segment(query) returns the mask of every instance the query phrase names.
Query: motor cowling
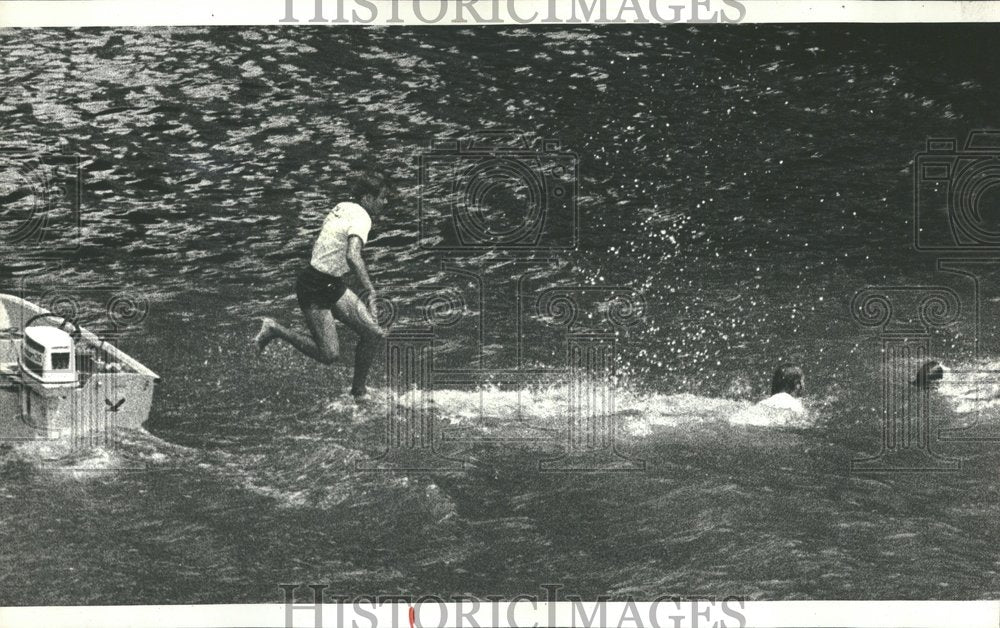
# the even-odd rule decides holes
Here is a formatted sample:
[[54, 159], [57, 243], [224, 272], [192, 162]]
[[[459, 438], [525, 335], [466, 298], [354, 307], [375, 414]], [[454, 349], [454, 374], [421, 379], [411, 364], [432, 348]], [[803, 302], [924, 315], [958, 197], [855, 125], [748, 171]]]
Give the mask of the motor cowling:
[[75, 385], [78, 379], [73, 338], [66, 331], [50, 326], [33, 326], [25, 328], [21, 354], [21, 366], [22, 372], [48, 386]]

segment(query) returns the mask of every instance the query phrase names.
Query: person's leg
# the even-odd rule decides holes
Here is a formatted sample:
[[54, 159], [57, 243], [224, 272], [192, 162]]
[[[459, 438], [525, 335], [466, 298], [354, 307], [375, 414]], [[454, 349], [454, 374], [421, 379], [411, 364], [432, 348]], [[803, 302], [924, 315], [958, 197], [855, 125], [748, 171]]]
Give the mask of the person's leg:
[[382, 336], [366, 334], [359, 338], [355, 353], [354, 371], [352, 381], [351, 394], [356, 397], [364, 396], [367, 392], [366, 385], [368, 375], [375, 356], [379, 350]]
[[342, 321], [358, 334], [359, 338], [355, 353], [354, 372], [352, 382], [351, 394], [357, 397], [363, 396], [366, 391], [366, 383], [369, 371], [375, 356], [385, 335], [385, 331], [380, 328], [376, 320], [367, 307], [349, 288], [334, 306], [334, 314], [338, 320]]
[[258, 349], [258, 353], [262, 352], [270, 341], [276, 339], [283, 339], [308, 357], [327, 365], [331, 364], [339, 358], [339, 342], [336, 330], [334, 317], [330, 310], [309, 307], [302, 310], [305, 319], [311, 333], [311, 337], [301, 333], [293, 331], [281, 325], [271, 318], [262, 318], [262, 327], [255, 339], [255, 343]]

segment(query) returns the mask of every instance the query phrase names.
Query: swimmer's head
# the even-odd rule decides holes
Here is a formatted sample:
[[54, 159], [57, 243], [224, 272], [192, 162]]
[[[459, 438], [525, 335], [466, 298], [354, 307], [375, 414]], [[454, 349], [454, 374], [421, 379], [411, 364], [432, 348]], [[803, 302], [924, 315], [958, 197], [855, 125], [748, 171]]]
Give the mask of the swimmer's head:
[[931, 360], [924, 363], [918, 370], [915, 378], [912, 384], [921, 388], [928, 388], [933, 382], [942, 380], [944, 375], [944, 367], [940, 362]]
[[351, 191], [352, 199], [363, 207], [370, 214], [379, 214], [387, 203], [388, 187], [383, 176], [364, 173], [355, 177], [351, 183]]
[[802, 369], [794, 365], [786, 364], [780, 366], [775, 370], [772, 381], [771, 394], [786, 393], [793, 396], [799, 396], [803, 390], [804, 384], [804, 375]]

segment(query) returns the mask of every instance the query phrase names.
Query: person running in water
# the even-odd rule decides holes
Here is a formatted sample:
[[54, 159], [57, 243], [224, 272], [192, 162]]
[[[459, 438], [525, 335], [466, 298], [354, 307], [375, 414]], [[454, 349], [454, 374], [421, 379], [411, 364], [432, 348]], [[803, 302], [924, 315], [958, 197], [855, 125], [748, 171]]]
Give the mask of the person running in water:
[[[309, 330], [309, 335], [288, 329], [270, 317], [263, 317], [261, 328], [253, 341], [260, 356], [272, 340], [282, 339], [307, 356], [325, 365], [331, 365], [340, 358], [341, 350], [335, 321], [339, 320], [358, 334], [351, 394], [357, 401], [365, 398], [367, 376], [381, 340], [386, 333], [378, 324], [375, 314], [376, 294], [362, 256], [362, 249], [367, 242], [372, 222], [369, 213], [378, 211], [385, 205], [384, 190], [376, 181], [365, 179], [359, 181], [357, 199], [361, 202], [339, 202], [327, 215], [313, 247], [310, 262], [298, 275], [296, 283], [296, 296]], [[362, 287], [367, 303], [363, 302], [344, 282], [350, 272], [354, 273]]]

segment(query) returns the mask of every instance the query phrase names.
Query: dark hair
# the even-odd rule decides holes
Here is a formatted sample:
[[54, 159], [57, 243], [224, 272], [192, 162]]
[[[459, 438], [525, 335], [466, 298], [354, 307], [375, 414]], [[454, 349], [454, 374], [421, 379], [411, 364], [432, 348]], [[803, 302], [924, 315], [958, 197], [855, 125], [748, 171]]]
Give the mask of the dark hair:
[[387, 203], [388, 189], [383, 176], [364, 173], [353, 178], [350, 185], [351, 199], [361, 205], [370, 213], [379, 213]]
[[942, 380], [944, 375], [944, 369], [941, 363], [932, 360], [926, 362], [919, 368], [915, 379], [912, 384], [922, 388], [928, 388], [932, 382]]
[[803, 372], [801, 368], [788, 364], [780, 366], [775, 370], [772, 381], [771, 394], [785, 393], [794, 394], [800, 391], [803, 386]]

